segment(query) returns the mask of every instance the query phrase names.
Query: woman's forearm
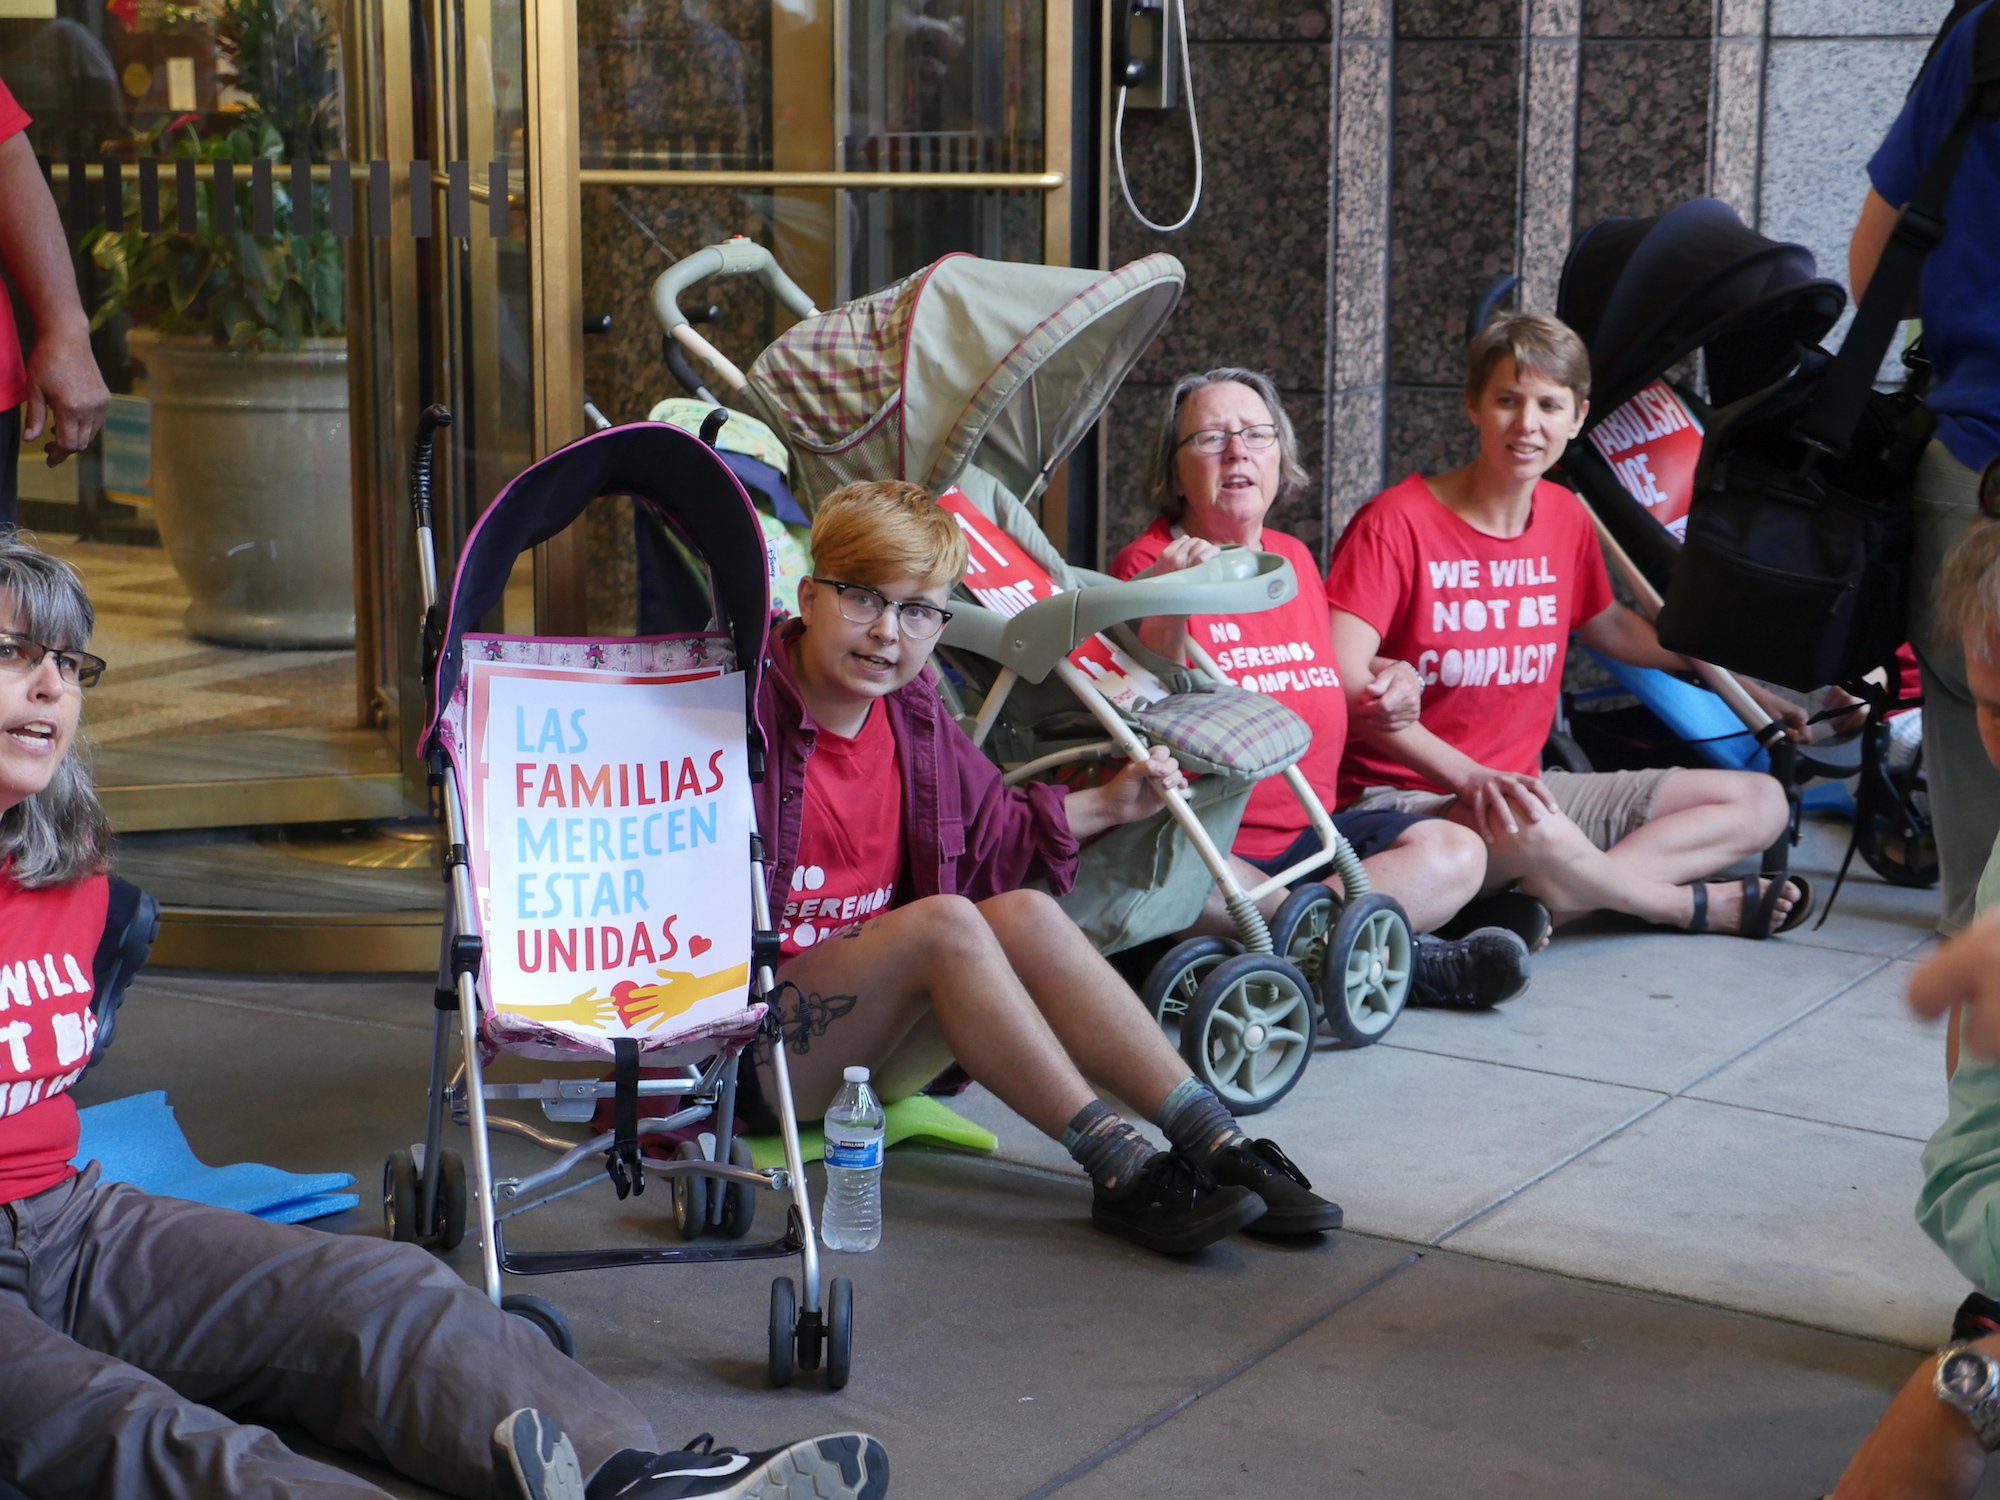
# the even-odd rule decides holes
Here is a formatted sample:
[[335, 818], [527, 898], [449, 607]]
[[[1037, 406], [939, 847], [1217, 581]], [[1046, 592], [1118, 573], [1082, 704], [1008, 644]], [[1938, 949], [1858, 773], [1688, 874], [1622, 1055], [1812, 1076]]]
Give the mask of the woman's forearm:
[[1137, 625], [1137, 633], [1142, 643], [1150, 650], [1172, 661], [1184, 663], [1188, 660], [1187, 643], [1187, 616], [1153, 616], [1141, 619]]
[[1110, 787], [1097, 787], [1070, 792], [1063, 802], [1063, 810], [1072, 836], [1080, 842], [1087, 841], [1126, 820], [1114, 815], [1117, 810]]
[[24, 131], [0, 143], [0, 201], [8, 206], [0, 215], [0, 264], [32, 313], [37, 335], [42, 338], [88, 337], [88, 319], [81, 304], [68, 245], [58, 212]]
[[1375, 752], [1404, 765], [1434, 784], [1455, 790], [1464, 785], [1470, 777], [1484, 769], [1479, 763], [1419, 723], [1394, 731], [1384, 730], [1350, 719], [1353, 737]]

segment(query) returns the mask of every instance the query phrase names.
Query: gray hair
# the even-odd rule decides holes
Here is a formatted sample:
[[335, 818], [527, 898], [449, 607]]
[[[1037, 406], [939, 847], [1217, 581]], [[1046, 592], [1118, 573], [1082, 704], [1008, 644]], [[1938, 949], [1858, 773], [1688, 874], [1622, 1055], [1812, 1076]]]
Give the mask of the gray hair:
[[[109, 825], [91, 780], [86, 753], [79, 736], [56, 767], [46, 788], [0, 814], [0, 859], [19, 886], [32, 889], [63, 885], [96, 873], [105, 866], [110, 839]], [[94, 613], [82, 580], [73, 567], [11, 534], [0, 533], [0, 594], [10, 598], [31, 639], [76, 650], [87, 648], [94, 625]]]
[[1146, 478], [1147, 494], [1159, 513], [1178, 523], [1185, 511], [1185, 499], [1179, 494], [1175, 463], [1179, 445], [1178, 418], [1183, 401], [1196, 390], [1220, 383], [1237, 383], [1255, 392], [1270, 412], [1277, 430], [1280, 459], [1279, 486], [1272, 504], [1281, 505], [1306, 486], [1309, 477], [1299, 459], [1297, 438], [1274, 381], [1263, 373], [1242, 368], [1220, 367], [1203, 373], [1185, 375], [1176, 382], [1168, 396], [1159, 437], [1149, 461]]
[[1984, 519], [1973, 524], [1948, 550], [1942, 566], [1933, 618], [1939, 646], [1962, 640], [1969, 651], [2000, 664], [2000, 523]]

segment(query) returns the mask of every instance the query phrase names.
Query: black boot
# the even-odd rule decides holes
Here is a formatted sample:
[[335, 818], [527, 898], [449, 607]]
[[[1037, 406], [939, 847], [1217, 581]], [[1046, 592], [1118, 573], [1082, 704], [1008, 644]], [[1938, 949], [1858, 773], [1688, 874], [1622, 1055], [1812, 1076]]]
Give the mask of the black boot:
[[1529, 985], [1528, 947], [1515, 932], [1488, 926], [1452, 942], [1423, 934], [1416, 939], [1414, 972], [1407, 1004], [1413, 1007], [1486, 1009], [1519, 995]]
[[1093, 1199], [1092, 1220], [1099, 1228], [1165, 1255], [1191, 1253], [1213, 1244], [1264, 1216], [1266, 1202], [1247, 1187], [1220, 1185], [1214, 1176], [1166, 1151], [1147, 1159], [1128, 1187], [1114, 1196], [1097, 1187]]

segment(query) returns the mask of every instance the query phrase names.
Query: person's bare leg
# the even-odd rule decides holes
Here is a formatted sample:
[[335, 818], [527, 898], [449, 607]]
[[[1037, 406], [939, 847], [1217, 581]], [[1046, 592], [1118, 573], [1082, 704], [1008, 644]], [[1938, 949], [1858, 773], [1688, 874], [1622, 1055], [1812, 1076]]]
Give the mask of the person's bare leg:
[[932, 897], [901, 907], [787, 961], [780, 975], [800, 992], [780, 995], [793, 1092], [803, 1118], [820, 1118], [838, 1090], [845, 1066], [895, 1064], [879, 1077], [882, 1097], [891, 1102], [915, 1092], [953, 1059], [1037, 1128], [1058, 1139], [1075, 1114], [1095, 1097], [1016, 975], [992, 929], [973, 903], [958, 897]]
[[1428, 932], [1448, 921], [1482, 889], [1488, 871], [1485, 843], [1471, 830], [1444, 818], [1430, 818], [1409, 827], [1386, 849], [1362, 861], [1371, 889], [1393, 897], [1403, 908], [1413, 932]]
[[[1488, 847], [1487, 888], [1497, 889], [1517, 880], [1522, 890], [1545, 904], [1558, 924], [1598, 910], [1615, 910], [1656, 924], [1686, 928], [1693, 918], [1694, 898], [1690, 888], [1647, 876], [1597, 849], [1571, 820], [1557, 812], [1533, 821], [1517, 810], [1518, 833], [1502, 833]], [[1708, 922], [1710, 931], [1733, 932], [1741, 921], [1741, 891], [1737, 886], [1720, 886], [1710, 892]], [[1470, 814], [1461, 809], [1453, 811], [1452, 818], [1472, 828]], [[1780, 915], [1790, 903], [1780, 902]]]
[[1124, 981], [1052, 899], [1039, 891], [1023, 890], [991, 898], [979, 906], [1020, 981], [1082, 1075], [1153, 1119], [1165, 1097], [1191, 1073], [1164, 1033]]
[[1648, 821], [1609, 850], [1608, 856], [1647, 878], [1678, 884], [1711, 875], [1769, 847], [1784, 829], [1789, 811], [1785, 795], [1776, 780], [1766, 775], [1736, 771], [1691, 769], [1675, 772], [1661, 784]]

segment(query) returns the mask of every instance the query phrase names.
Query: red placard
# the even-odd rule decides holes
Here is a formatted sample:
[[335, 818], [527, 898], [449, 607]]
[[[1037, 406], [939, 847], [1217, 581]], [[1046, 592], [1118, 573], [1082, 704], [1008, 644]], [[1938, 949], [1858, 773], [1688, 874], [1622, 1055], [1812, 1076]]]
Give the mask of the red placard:
[[1703, 433], [1699, 420], [1669, 385], [1657, 379], [1592, 429], [1589, 439], [1609, 463], [1623, 488], [1678, 540], [1683, 540]]
[[[1059, 591], [1045, 570], [998, 525], [975, 506], [956, 486], [939, 496], [939, 504], [952, 515], [967, 536], [971, 552], [964, 585], [983, 606], [1010, 617]], [[1091, 677], [1103, 695], [1117, 707], [1128, 710], [1160, 701], [1170, 695], [1160, 680], [1101, 634], [1090, 637], [1069, 653], [1069, 660]]]

